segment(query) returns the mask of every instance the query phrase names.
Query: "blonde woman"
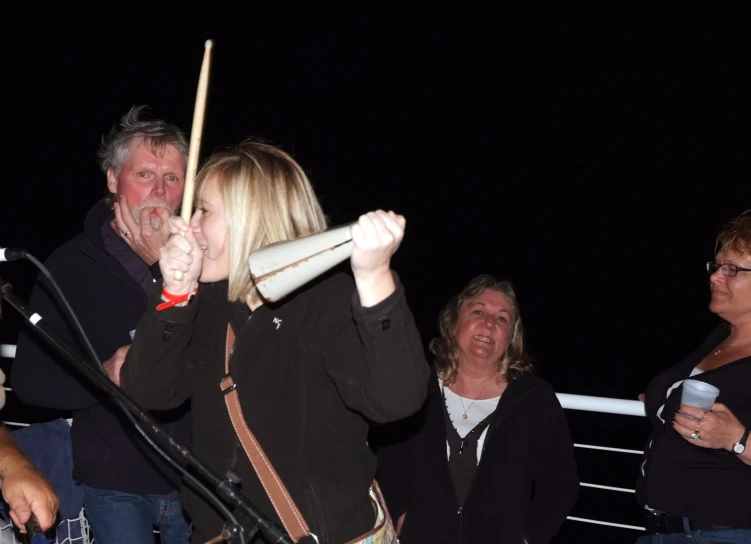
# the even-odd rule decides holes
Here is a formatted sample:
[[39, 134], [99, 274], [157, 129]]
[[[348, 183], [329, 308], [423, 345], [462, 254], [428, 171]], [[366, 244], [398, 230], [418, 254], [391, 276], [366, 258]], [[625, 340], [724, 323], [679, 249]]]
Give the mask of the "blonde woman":
[[426, 404], [419, 415], [392, 426], [386, 426], [377, 433], [383, 446], [379, 448], [379, 478], [392, 516], [399, 519], [400, 541], [404, 544], [441, 542], [537, 544], [550, 542], [573, 506], [579, 485], [567, 420], [551, 386], [533, 374], [533, 366], [525, 352], [523, 327], [515, 291], [510, 283], [484, 274], [470, 281], [444, 308], [439, 317], [440, 337], [430, 342], [435, 364]]
[[[124, 389], [148, 409], [167, 409], [192, 399], [195, 453], [220, 475], [232, 468], [242, 476], [242, 493], [272, 520], [279, 520], [236, 436], [220, 388], [225, 362], [225, 343], [228, 322], [237, 337], [229, 363], [245, 418], [320, 543], [344, 543], [373, 529], [377, 517], [368, 493], [375, 474], [376, 460], [366, 444], [369, 421], [384, 422], [406, 417], [419, 409], [425, 397], [428, 373], [421, 342], [401, 284], [389, 264], [404, 235], [405, 218], [392, 212], [377, 211], [363, 215], [352, 228], [354, 246], [350, 274], [339, 273], [320, 279], [275, 303], [265, 302], [252, 282], [247, 264], [250, 253], [266, 245], [319, 232], [327, 228], [324, 216], [309, 181], [301, 167], [284, 151], [264, 143], [247, 140], [231, 151], [214, 154], [197, 176], [197, 210], [188, 226], [178, 218], [171, 218], [173, 235], [162, 251], [160, 265], [165, 283], [153, 292], [149, 311], [138, 326], [133, 345], [119, 375]], [[184, 504], [195, 525], [194, 542], [203, 542], [220, 534], [223, 521], [203, 498], [184, 488]], [[177, 270], [184, 274], [180, 282], [173, 278]]]

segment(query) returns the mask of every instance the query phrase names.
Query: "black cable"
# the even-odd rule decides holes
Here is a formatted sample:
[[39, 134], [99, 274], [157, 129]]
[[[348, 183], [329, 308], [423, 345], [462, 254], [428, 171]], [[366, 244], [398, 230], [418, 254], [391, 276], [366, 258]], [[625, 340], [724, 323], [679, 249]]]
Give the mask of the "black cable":
[[[174, 459], [149, 437], [139, 423], [123, 403], [118, 398], [113, 398], [143, 438], [189, 482], [222, 512], [228, 520], [237, 525], [238, 521], [224, 503], [201, 482], [178, 463]], [[109, 379], [104, 368], [78, 319], [59, 286], [45, 266], [28, 252], [26, 258], [32, 262], [47, 278], [62, 302], [66, 311], [73, 322], [91, 358], [98, 363], [96, 367]]]
[[[40, 333], [49, 342], [88, 379], [111, 397], [123, 409], [136, 428], [161, 456], [166, 458], [185, 478], [226, 516], [226, 522], [220, 536], [226, 540], [246, 543], [259, 530], [263, 533], [268, 541], [280, 544], [293, 544], [291, 537], [237, 491], [238, 476], [230, 471], [221, 479], [187, 448], [162, 431], [160, 427], [148, 413], [130, 399], [119, 387], [115, 386], [103, 370], [95, 351], [92, 356], [94, 360], [100, 363], [99, 367], [89, 362], [76, 350], [71, 349], [67, 341], [62, 338], [48, 325], [43, 317], [30, 310], [17, 296], [12, 293], [10, 284], [0, 278], [0, 297], [8, 302], [32, 324]], [[143, 423], [150, 427], [153, 435], [159, 437], [177, 451], [201, 477], [214, 486], [214, 491], [208, 489], [192, 475], [180, 466], [173, 463], [171, 456], [156, 446], [132, 418], [130, 414], [134, 415]], [[32, 258], [32, 260], [50, 281], [77, 327], [81, 336], [91, 349], [91, 345], [59, 287], [43, 265]], [[221, 502], [220, 495], [234, 508], [232, 512], [228, 511], [225, 504]], [[28, 252], [24, 252], [22, 258], [29, 258]]]

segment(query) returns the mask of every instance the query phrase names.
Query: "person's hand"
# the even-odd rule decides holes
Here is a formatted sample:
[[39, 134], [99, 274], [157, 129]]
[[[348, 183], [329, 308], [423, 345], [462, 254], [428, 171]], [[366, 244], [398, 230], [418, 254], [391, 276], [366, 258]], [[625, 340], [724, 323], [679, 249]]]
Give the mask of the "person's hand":
[[405, 218], [391, 211], [387, 212], [379, 210], [360, 216], [359, 220], [351, 228], [352, 237], [354, 246], [351, 261], [353, 273], [357, 276], [365, 278], [390, 270], [390, 260], [402, 241], [406, 222]]
[[114, 203], [115, 220], [120, 235], [147, 265], [151, 266], [159, 260], [160, 251], [170, 236], [170, 228], [168, 224], [170, 213], [166, 208], [145, 207], [140, 213], [140, 224], [136, 223], [126, 198], [123, 194], [118, 201]]
[[24, 525], [29, 521], [32, 512], [36, 517], [41, 529], [46, 531], [54, 524], [59, 505], [59, 500], [52, 487], [36, 469], [30, 464], [25, 463], [14, 466], [2, 480], [2, 493], [3, 497], [10, 507], [10, 515], [12, 520], [22, 533], [26, 532]]
[[[672, 426], [685, 440], [694, 445], [706, 448], [732, 450], [733, 444], [739, 440], [745, 431], [745, 427], [724, 404], [714, 403], [710, 411], [706, 412], [700, 408], [685, 405], [681, 405], [675, 415]], [[695, 431], [701, 438], [697, 440], [690, 438]], [[686, 417], [687, 414], [698, 419], [699, 421]]]
[[362, 215], [351, 229], [353, 244], [353, 252], [351, 258], [351, 265], [360, 297], [361, 305], [366, 306], [373, 306], [387, 297], [396, 289], [391, 272], [390, 263], [391, 258], [398, 248], [403, 238], [406, 222], [404, 217], [391, 211], [387, 212], [380, 210]]
[[103, 366], [107, 375], [113, 383], [120, 387], [120, 371], [131, 345], [126, 345], [119, 348], [109, 359], [104, 362]]
[[645, 393], [640, 393], [637, 397], [640, 402], [645, 403], [645, 399], [646, 397]]
[[[188, 294], [198, 287], [198, 280], [201, 274], [203, 261], [203, 252], [195, 239], [193, 232], [180, 216], [169, 217], [168, 223], [171, 235], [164, 247], [160, 251], [160, 257], [159, 261], [164, 283], [164, 289], [171, 294], [176, 295]], [[173, 275], [178, 270], [184, 274], [182, 280], [176, 280]]]

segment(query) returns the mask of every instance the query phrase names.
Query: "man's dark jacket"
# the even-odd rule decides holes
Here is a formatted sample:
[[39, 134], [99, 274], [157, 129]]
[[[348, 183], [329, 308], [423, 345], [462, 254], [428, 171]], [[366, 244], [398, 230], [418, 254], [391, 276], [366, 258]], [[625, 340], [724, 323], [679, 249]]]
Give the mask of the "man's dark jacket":
[[[140, 494], [165, 495], [179, 488], [176, 473], [143, 439], [113, 402], [32, 330], [21, 333], [10, 380], [15, 393], [26, 404], [73, 412], [72, 436], [75, 479], [91, 487]], [[101, 232], [103, 223], [111, 217], [113, 211], [102, 200], [92, 208], [85, 221], [85, 231], [58, 248], [45, 263], [69, 302], [101, 361], [108, 359], [122, 346], [130, 344], [129, 331], [134, 330], [146, 308], [147, 294], [116, 259], [106, 252]], [[29, 305], [64, 339], [84, 354], [83, 344], [54, 294], [48, 280], [40, 275], [32, 293]], [[153, 413], [171, 436], [189, 446], [190, 424], [186, 405], [169, 412]]]

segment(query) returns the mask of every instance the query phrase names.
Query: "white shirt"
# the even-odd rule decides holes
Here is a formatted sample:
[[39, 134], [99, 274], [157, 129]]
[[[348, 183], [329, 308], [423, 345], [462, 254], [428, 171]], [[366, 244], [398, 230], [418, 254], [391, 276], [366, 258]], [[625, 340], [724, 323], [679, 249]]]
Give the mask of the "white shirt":
[[[672, 385], [667, 391], [665, 397], [666, 401], [668, 397], [669, 397], [673, 390], [680, 386], [684, 380], [679, 380]], [[656, 413], [656, 417], [658, 417], [663, 423], [665, 422], [661, 415], [664, 408], [664, 403], [659, 408]], [[690, 377], [703, 373], [704, 371], [698, 368], [697, 366], [690, 372]]]
[[[439, 384], [445, 396], [448, 413], [451, 421], [459, 436], [463, 438], [481, 422], [489, 416], [496, 409], [501, 396], [480, 400], [469, 399], [461, 397], [443, 385], [443, 380], [439, 379]], [[477, 459], [478, 465], [481, 457], [484, 442], [489, 428], [486, 427], [477, 442]], [[450, 458], [450, 448], [447, 440], [447, 458]], [[461, 417], [466, 411], [467, 419]]]

